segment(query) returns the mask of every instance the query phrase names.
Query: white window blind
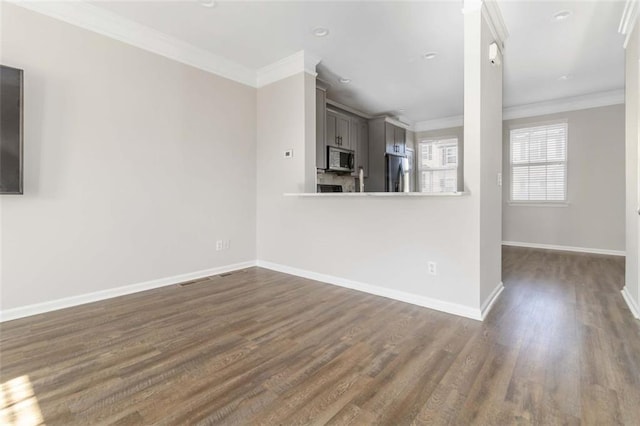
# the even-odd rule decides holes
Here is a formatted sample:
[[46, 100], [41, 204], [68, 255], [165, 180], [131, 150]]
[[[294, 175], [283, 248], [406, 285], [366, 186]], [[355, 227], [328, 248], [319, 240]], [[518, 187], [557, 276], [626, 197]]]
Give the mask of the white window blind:
[[514, 129], [510, 130], [511, 174], [511, 201], [520, 202], [532, 201], [537, 202], [562, 202], [566, 200], [567, 150], [567, 122], [562, 122], [545, 125]]
[[445, 138], [447, 139], [429, 140], [424, 140], [419, 143], [418, 148], [418, 157], [419, 189], [421, 192], [432, 193], [457, 192], [458, 142], [457, 138]]

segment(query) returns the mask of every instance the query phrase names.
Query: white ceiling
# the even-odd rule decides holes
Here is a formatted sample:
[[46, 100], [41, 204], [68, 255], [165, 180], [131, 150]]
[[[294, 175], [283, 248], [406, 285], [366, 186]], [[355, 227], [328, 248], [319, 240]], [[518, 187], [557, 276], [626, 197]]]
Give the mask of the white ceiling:
[[[501, 1], [500, 7], [510, 35], [505, 44], [504, 93], [504, 105], [509, 106], [517, 105], [624, 88], [624, 37], [617, 32], [624, 6], [624, 1]], [[552, 18], [554, 13], [564, 10], [573, 12], [566, 20], [557, 21]], [[563, 82], [560, 77], [568, 74], [573, 77]]]
[[[463, 106], [463, 28], [462, 1], [394, 2], [327, 2], [323, 1], [277, 2], [215, 2], [215, 7], [204, 7], [208, 1], [147, 1], [102, 1], [93, 4], [250, 68], [259, 69], [303, 49], [323, 59], [318, 68], [319, 76], [330, 84], [328, 97], [372, 115], [390, 113], [414, 122], [461, 115]], [[500, 4], [510, 36], [506, 43], [504, 97], [505, 107], [623, 88], [623, 37], [616, 32], [624, 5], [622, 1], [575, 2], [502, 0]], [[553, 21], [552, 14], [560, 10], [571, 10], [573, 15], [561, 22]], [[318, 26], [328, 28], [331, 34], [321, 39], [311, 33]], [[432, 50], [439, 53], [434, 60], [424, 60], [421, 55]], [[351, 83], [345, 86], [337, 81], [339, 77], [351, 78]], [[562, 82], [558, 77], [569, 73], [574, 77]]]

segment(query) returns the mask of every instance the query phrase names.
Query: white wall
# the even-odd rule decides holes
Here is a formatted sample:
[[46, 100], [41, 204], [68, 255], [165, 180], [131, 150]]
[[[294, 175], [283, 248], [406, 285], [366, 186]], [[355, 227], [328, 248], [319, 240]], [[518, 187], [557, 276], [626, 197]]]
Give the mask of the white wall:
[[[504, 241], [604, 250], [625, 251], [624, 199], [625, 195], [624, 161], [625, 156], [624, 131], [624, 104], [503, 121], [503, 220], [502, 229]], [[509, 153], [509, 127], [526, 123], [538, 123], [557, 119], [569, 119], [569, 206], [561, 208], [513, 206], [509, 204], [510, 190]], [[463, 127], [423, 131], [417, 134], [417, 140], [429, 138], [463, 134]]]
[[[255, 259], [256, 184], [255, 110], [256, 90], [76, 27], [5, 3], [2, 16], [2, 64], [25, 69], [25, 194], [21, 196], [1, 196], [2, 288], [2, 310]], [[231, 250], [215, 252], [216, 239], [231, 239]]]
[[[461, 197], [358, 197], [350, 198], [285, 196], [284, 193], [303, 192], [305, 187], [305, 155], [307, 147], [315, 152], [315, 139], [305, 134], [305, 123], [309, 124], [309, 106], [315, 104], [315, 88], [312, 75], [300, 74], [258, 89], [257, 128], [258, 210], [257, 245], [259, 264], [383, 294], [389, 294], [463, 315], [479, 316], [481, 305], [500, 284], [500, 230], [501, 191], [495, 184], [495, 176], [501, 165], [501, 70], [486, 67], [488, 29], [478, 9], [469, 41], [477, 51], [473, 67], [467, 73], [479, 75], [474, 90], [485, 98], [477, 98], [469, 116], [477, 124], [473, 138], [465, 131], [465, 138], [483, 145], [464, 158], [467, 168], [474, 169], [467, 180], [471, 193]], [[427, 261], [436, 261], [438, 276], [427, 275]], [[283, 158], [282, 151], [292, 149], [300, 154], [291, 159]], [[485, 203], [481, 202], [481, 194], [488, 197]]]
[[[624, 209], [625, 189], [624, 164], [625, 159], [624, 136], [625, 121], [623, 104], [610, 106], [504, 121], [504, 147], [503, 160], [504, 179], [503, 194], [503, 235], [505, 241], [542, 244], [604, 250], [625, 251]], [[534, 207], [510, 205], [510, 155], [509, 130], [511, 126], [540, 123], [559, 119], [568, 119], [568, 159], [567, 194], [569, 204], [565, 207]]]
[[[2, 63], [26, 69], [25, 196], [2, 199], [2, 309], [8, 309], [255, 259], [340, 279], [344, 282], [359, 283], [413, 301], [469, 316], [479, 316], [483, 299], [499, 282], [499, 259], [482, 272], [487, 256], [479, 254], [482, 247], [495, 253], [499, 234], [481, 214], [494, 213], [494, 200], [484, 174], [494, 174], [493, 165], [486, 171], [481, 163], [497, 154], [484, 140], [493, 139], [494, 125], [486, 127], [485, 118], [495, 122], [498, 99], [484, 99], [475, 106], [477, 130], [484, 147], [472, 156], [471, 194], [462, 197], [364, 198], [344, 199], [287, 197], [282, 193], [309, 190], [315, 175], [308, 172], [315, 150], [315, 77], [301, 73], [256, 90], [249, 88], [64, 23], [6, 4], [2, 18]], [[478, 51], [476, 71], [480, 74], [480, 31], [487, 32], [479, 11], [474, 42]], [[215, 252], [216, 239], [231, 239], [231, 251]], [[427, 261], [438, 262], [438, 276], [427, 275]], [[476, 83], [495, 85], [498, 80], [484, 76]], [[480, 198], [483, 191], [491, 196], [486, 206]], [[282, 152], [293, 149], [293, 158], [285, 159]], [[490, 112], [481, 116], [482, 107]]]
[[[474, 225], [468, 212], [472, 197], [444, 198], [310, 198], [283, 196], [289, 192], [303, 192], [305, 181], [305, 146], [314, 147], [315, 141], [305, 140], [305, 100], [315, 96], [315, 82], [312, 76], [302, 73], [258, 89], [257, 129], [258, 209], [258, 258], [262, 261], [379, 287], [391, 291], [408, 293], [418, 298], [430, 298], [470, 309], [478, 309], [479, 303], [477, 280], [469, 264], [478, 251], [468, 244], [467, 237]], [[438, 263], [438, 276], [426, 274], [429, 259]], [[281, 155], [284, 149], [294, 149], [294, 158], [286, 159]], [[420, 226], [436, 222], [439, 226]]]
[[626, 283], [625, 294], [635, 302], [636, 315], [640, 315], [640, 289], [639, 258], [640, 231], [638, 209], [640, 208], [639, 189], [640, 174], [638, 157], [640, 153], [639, 149], [640, 139], [639, 127], [640, 117], [640, 22], [637, 22], [626, 49], [626, 68], [625, 73], [626, 87], [625, 91], [626, 107], [626, 168], [626, 206], [625, 210], [626, 234]]
[[479, 10], [465, 12], [464, 111], [464, 171], [465, 189], [472, 193], [473, 204], [468, 213], [474, 221], [478, 221], [477, 231], [466, 236], [468, 244], [475, 245], [478, 255], [476, 266], [479, 279], [479, 299], [482, 306], [487, 304], [496, 290], [502, 288], [501, 279], [501, 190], [497, 183], [497, 174], [501, 171], [502, 97], [502, 66], [493, 66], [489, 60], [489, 46], [495, 40], [483, 13]]

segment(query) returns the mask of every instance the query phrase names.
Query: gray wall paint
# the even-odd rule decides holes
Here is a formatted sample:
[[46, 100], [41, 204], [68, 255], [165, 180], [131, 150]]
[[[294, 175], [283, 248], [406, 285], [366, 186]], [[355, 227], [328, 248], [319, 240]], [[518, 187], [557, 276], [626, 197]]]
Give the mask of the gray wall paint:
[[[612, 106], [503, 121], [503, 240], [508, 241], [611, 250], [625, 251], [624, 200], [625, 187], [624, 168], [625, 155], [624, 150], [624, 105]], [[570, 205], [566, 207], [529, 207], [509, 205], [510, 192], [509, 149], [509, 127], [527, 123], [538, 123], [560, 119], [569, 119], [569, 163], [568, 190]], [[463, 127], [417, 132], [416, 140], [454, 135], [460, 137]]]
[[[256, 90], [27, 10], [5, 3], [2, 16], [2, 63], [25, 69], [25, 195], [1, 197], [2, 289], [2, 310], [255, 259], [256, 212], [255, 127]], [[231, 250], [215, 252], [216, 239], [231, 239]]]
[[[503, 236], [505, 241], [532, 243], [598, 249], [625, 251], [624, 205], [625, 193], [624, 166], [625, 162], [624, 133], [625, 124], [624, 105], [610, 106], [507, 121], [504, 122], [503, 165], [504, 174], [503, 197]], [[549, 121], [556, 119], [568, 119], [568, 207], [529, 207], [509, 205], [510, 194], [509, 133], [510, 126]]]
[[[468, 214], [473, 197], [443, 198], [303, 198], [282, 195], [291, 192], [303, 192], [305, 182], [304, 155], [285, 160], [281, 153], [284, 148], [305, 153], [305, 145], [313, 147], [314, 141], [305, 141], [305, 98], [315, 95], [313, 77], [302, 73], [258, 89], [258, 164], [258, 256], [260, 260], [422, 296], [472, 308], [479, 308], [479, 297], [473, 259], [478, 259], [478, 248], [468, 244], [468, 236], [477, 225]], [[427, 275], [427, 262], [431, 260], [438, 263], [438, 276]]]
[[639, 182], [640, 178], [639, 161], [640, 152], [639, 148], [640, 140], [639, 133], [640, 109], [640, 22], [635, 27], [626, 50], [626, 90], [625, 94], [626, 104], [626, 141], [625, 145], [626, 155], [626, 195], [625, 219], [626, 225], [626, 283], [627, 291], [635, 301], [636, 306], [640, 306], [640, 279], [639, 268], [640, 254], [639, 250], [640, 240], [640, 231], [638, 210], [640, 206]]
[[489, 46], [494, 40], [483, 14], [478, 10], [465, 13], [464, 19], [465, 25], [464, 38], [465, 42], [464, 81], [464, 140], [466, 145], [464, 151], [464, 172], [466, 189], [470, 192], [473, 203], [467, 213], [475, 228], [467, 237], [468, 244], [473, 246], [475, 251], [476, 275], [478, 297], [481, 307], [489, 302], [491, 295], [501, 284], [501, 191], [496, 182], [496, 176], [501, 167], [502, 95], [502, 66], [493, 67], [487, 59], [489, 55]]
[[[309, 122], [305, 105], [314, 105], [315, 93], [312, 76], [300, 74], [258, 89], [257, 127], [258, 209], [258, 259], [283, 266], [335, 277], [445, 302], [477, 311], [488, 296], [500, 284], [500, 233], [501, 191], [494, 182], [501, 165], [501, 69], [487, 68], [489, 29], [478, 11], [465, 15], [465, 32], [472, 31], [466, 42], [473, 46], [473, 65], [468, 68], [465, 60], [465, 93], [472, 93], [472, 104], [465, 119], [465, 139], [474, 142], [475, 149], [465, 150], [465, 165], [470, 195], [459, 197], [361, 197], [348, 198], [283, 196], [289, 192], [303, 192], [305, 185], [304, 155], [285, 160], [281, 154], [283, 148], [305, 153], [305, 146], [315, 150], [315, 140], [305, 136], [305, 127]], [[438, 276], [427, 275], [427, 261], [438, 262]], [[476, 22], [467, 27], [467, 17], [472, 13]]]

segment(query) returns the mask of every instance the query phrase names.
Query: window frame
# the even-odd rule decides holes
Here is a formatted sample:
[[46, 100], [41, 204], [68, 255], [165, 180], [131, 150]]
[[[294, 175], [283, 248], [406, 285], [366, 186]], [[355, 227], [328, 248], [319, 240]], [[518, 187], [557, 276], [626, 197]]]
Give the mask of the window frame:
[[[417, 188], [419, 193], [430, 194], [446, 194], [459, 193], [458, 189], [460, 184], [459, 179], [460, 155], [460, 139], [457, 134], [450, 135], [434, 136], [422, 138], [417, 142], [416, 156], [416, 172]], [[420, 159], [421, 153], [421, 145], [424, 143], [430, 143], [429, 148], [429, 161], [432, 161], [434, 157], [434, 143], [441, 141], [448, 140], [452, 139], [456, 140], [456, 168], [451, 168], [447, 167], [447, 160], [446, 149], [445, 152], [444, 159], [445, 163], [442, 167], [430, 168], [422, 168]], [[422, 192], [422, 172], [428, 170], [433, 171], [454, 170], [456, 175], [455, 189], [454, 191], [438, 192]]]
[[[509, 195], [507, 203], [511, 206], [532, 207], [567, 207], [570, 205], [569, 198], [569, 129], [569, 120], [565, 118], [516, 124], [508, 125], [508, 161], [509, 183], [508, 191]], [[566, 126], [564, 154], [565, 177], [564, 182], [564, 200], [513, 200], [513, 174], [512, 147], [511, 132], [515, 130], [545, 126], [557, 125], [562, 123]], [[561, 162], [547, 162], [541, 164], [563, 163]]]

